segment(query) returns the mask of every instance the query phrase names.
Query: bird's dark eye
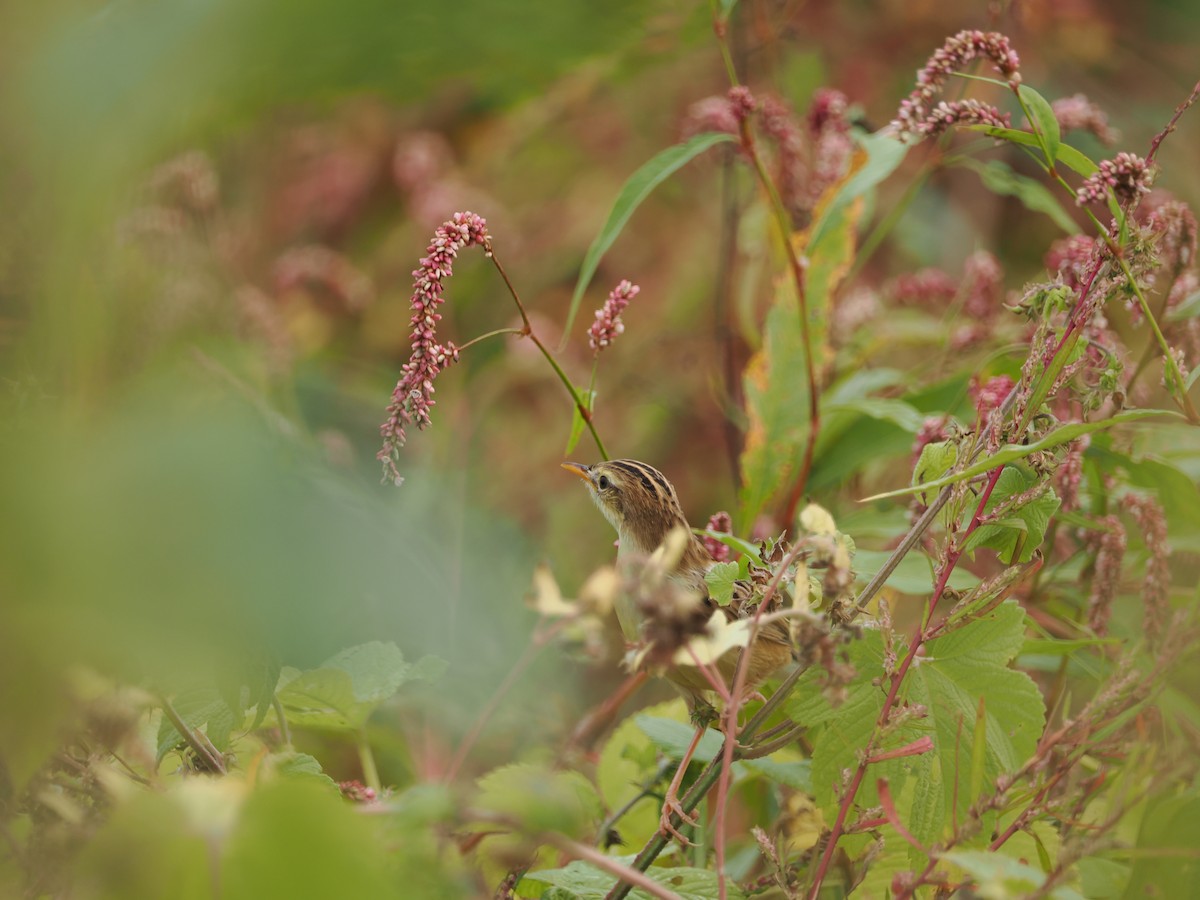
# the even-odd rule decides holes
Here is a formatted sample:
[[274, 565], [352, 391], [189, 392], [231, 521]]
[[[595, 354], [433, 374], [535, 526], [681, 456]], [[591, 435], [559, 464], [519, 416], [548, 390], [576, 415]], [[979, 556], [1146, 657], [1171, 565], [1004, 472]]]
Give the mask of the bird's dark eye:
[[607, 490], [610, 486], [610, 481], [606, 475], [601, 475], [598, 481], [598, 485], [599, 489], [603, 490]]

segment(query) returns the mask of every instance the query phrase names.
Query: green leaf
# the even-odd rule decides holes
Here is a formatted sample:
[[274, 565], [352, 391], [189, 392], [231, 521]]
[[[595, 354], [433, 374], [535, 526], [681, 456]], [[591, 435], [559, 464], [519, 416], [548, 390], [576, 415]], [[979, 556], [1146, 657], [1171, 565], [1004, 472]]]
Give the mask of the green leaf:
[[862, 397], [857, 399], [841, 403], [824, 406], [821, 411], [823, 416], [836, 414], [842, 412], [852, 412], [859, 413], [870, 418], [890, 422], [897, 425], [910, 434], [918, 433], [926, 417], [908, 403], [898, 399], [867, 397]]
[[424, 657], [414, 665], [406, 663], [400, 650], [391, 642], [370, 642], [344, 650], [324, 662], [319, 668], [307, 671], [286, 670], [277, 694], [289, 722], [295, 725], [336, 730], [359, 730], [376, 708], [396, 694], [400, 687], [409, 682], [434, 680], [444, 672], [445, 663], [433, 657]]
[[[307, 779], [278, 779], [248, 794], [230, 838], [220, 857], [220, 895], [226, 897], [361, 897], [384, 898], [412, 896], [400, 887], [404, 882], [397, 879], [395, 848], [387, 849], [384, 831], [330, 790]], [[410, 841], [397, 841], [405, 855], [411, 852]], [[435, 862], [426, 878], [432, 880], [437, 867]]]
[[952, 470], [958, 459], [958, 445], [952, 441], [940, 441], [926, 444], [923, 448], [913, 471], [911, 481], [913, 485], [935, 482], [943, 477]]
[[995, 194], [1015, 197], [1029, 210], [1047, 215], [1062, 229], [1069, 234], [1080, 234], [1080, 228], [1064, 208], [1056, 196], [1041, 183], [1014, 171], [1006, 164], [998, 160], [981, 161], [970, 158], [958, 160], [957, 165], [976, 172], [986, 187]]
[[1020, 97], [1028, 109], [1032, 118], [1032, 122], [1039, 137], [1048, 165], [1052, 167], [1056, 161], [1061, 142], [1060, 126], [1049, 102], [1037, 91], [1025, 84], [1021, 84], [1018, 89]]
[[808, 794], [812, 792], [811, 760], [806, 759], [785, 761], [767, 757], [740, 761], [740, 764], [772, 781]]
[[716, 563], [705, 573], [705, 581], [711, 598], [722, 606], [726, 606], [732, 601], [735, 583], [738, 578], [740, 567], [737, 562], [728, 561]]
[[[580, 900], [602, 900], [617, 883], [616, 877], [581, 861], [574, 861], [562, 868], [527, 873], [522, 880], [548, 885], [556, 889], [553, 895], [557, 900], [576, 898]], [[719, 896], [717, 874], [711, 870], [685, 867], [663, 867], [655, 866], [646, 871], [646, 875], [683, 900], [715, 900]], [[743, 900], [746, 895], [734, 884], [727, 884], [727, 897]], [[634, 889], [629, 896], [641, 900], [648, 900], [650, 895], [639, 889]], [[624, 857], [619, 860], [628, 865], [634, 857]]]
[[808, 243], [808, 253], [811, 259], [830, 232], [841, 227], [839, 217], [849, 203], [886, 179], [901, 164], [910, 147], [882, 129], [881, 131], [859, 138], [860, 147], [867, 155], [866, 162], [847, 179], [823, 208], [818, 210], [818, 219], [813, 223]]
[[569, 334], [583, 296], [602, 258], [615, 241], [637, 208], [655, 188], [689, 161], [717, 144], [735, 141], [735, 136], [725, 133], [707, 132], [695, 136], [684, 143], [670, 147], [660, 152], [636, 171], [623, 185], [605, 222], [585, 254], [580, 273], [572, 298], [563, 334]]
[[557, 770], [534, 764], [514, 764], [495, 769], [478, 780], [479, 793], [475, 806], [512, 820], [528, 833], [558, 832], [574, 838], [584, 837], [599, 822], [602, 812], [600, 800], [593, 785], [579, 772]]
[[[920, 723], [926, 734], [931, 728], [935, 752], [912, 758], [916, 767], [928, 767], [934, 789], [940, 796], [944, 822], [956, 814], [961, 822], [976, 798], [970, 789], [972, 777], [973, 730], [981, 709], [984, 720], [982, 784], [991, 786], [1000, 774], [1013, 772], [1032, 755], [1044, 724], [1044, 707], [1040, 692], [1030, 677], [1007, 666], [1024, 642], [1024, 612], [1017, 602], [1009, 600], [962, 628], [927, 643], [921, 663], [911, 669], [901, 692], [906, 702], [924, 705], [929, 716]], [[913, 834], [924, 843], [936, 841], [941, 826]]]
[[291, 751], [280, 753], [267, 756], [267, 762], [271, 769], [278, 775], [290, 778], [311, 779], [327, 787], [337, 791], [337, 783], [324, 772], [318, 760], [309, 754]]
[[[1042, 542], [1051, 517], [1058, 509], [1060, 501], [1052, 488], [1022, 506], [1013, 509], [1006, 518], [979, 527], [964, 544], [964, 550], [971, 551], [980, 546], [995, 549], [1006, 565], [1028, 562]], [[1018, 466], [1008, 466], [1002, 471], [986, 507], [985, 513], [1012, 497], [1032, 489], [1038, 480], [1036, 475]]]
[[[1033, 754], [1043, 725], [1044, 709], [1040, 692], [1029, 676], [1007, 667], [1024, 641], [1024, 612], [1018, 604], [1008, 600], [966, 626], [926, 644], [924, 654], [909, 670], [901, 688], [900, 703], [923, 706], [928, 713], [889, 730], [876, 751], [899, 747], [924, 737], [932, 738], [934, 751], [874, 763], [861, 785], [855, 803], [862, 810], [878, 804], [876, 778], [887, 778], [901, 818], [918, 840], [927, 845], [935, 843], [954, 814], [963, 822], [971, 802], [973, 735], [982, 699], [983, 735], [982, 783], [986, 791], [1002, 772], [1013, 772]], [[792, 720], [809, 726], [813, 747], [811, 772], [814, 795], [828, 822], [837, 811], [839, 797], [836, 791], [844, 770], [856, 768], [880, 715], [888, 682], [882, 678], [883, 640], [878, 631], [868, 631], [845, 648], [856, 673], [844, 704], [834, 708], [819, 691], [823, 673], [805, 673], [787, 707]], [[906, 652], [902, 639], [895, 650], [900, 657]]]
[[1171, 322], [1181, 321], [1200, 316], [1200, 290], [1189, 295], [1181, 302], [1168, 311], [1164, 317], [1166, 321]]
[[1166, 416], [1182, 418], [1180, 414], [1168, 410], [1130, 409], [1109, 418], [1085, 423], [1073, 423], [1054, 429], [1037, 442], [1020, 445], [1005, 445], [996, 452], [977, 461], [952, 474], [905, 488], [864, 498], [864, 502], [929, 491], [970, 479], [990, 471], [1000, 465], [1005, 465], [1027, 457], [1036, 452], [1053, 448], [1069, 442], [1083, 435], [1128, 422], [1138, 421], [1153, 416]]
[[[963, 129], [981, 132], [991, 137], [1025, 146], [1041, 149], [1041, 143], [1037, 135], [1028, 132], [1005, 128], [982, 125], [968, 125]], [[1078, 174], [1086, 178], [1098, 171], [1098, 165], [1077, 149], [1068, 144], [1059, 144], [1057, 155], [1057, 161], [1061, 162]]]
[[[677, 759], [682, 759], [695, 733], [695, 727], [670, 719], [637, 714], [634, 718], [638, 726], [661, 751]], [[693, 759], [699, 762], [709, 762], [718, 754], [724, 739], [720, 732], [710, 728], [703, 735], [693, 755]]]
[[824, 216], [824, 238], [817, 245], [811, 238], [807, 250], [806, 300], [809, 347], [805, 343], [794, 279], [781, 277], [765, 325], [763, 346], [749, 361], [743, 373], [746, 404], [747, 428], [741, 459], [743, 479], [740, 494], [740, 521], [749, 522], [783, 489], [794, 470], [808, 436], [810, 407], [807, 374], [810, 352], [815, 371], [820, 371], [830, 354], [827, 344], [829, 300], [852, 263], [854, 248], [854, 228], [862, 206], [842, 204]]
[[[941, 854], [940, 859], [958, 866], [968, 873], [976, 883], [978, 895], [989, 897], [1008, 897], [1028, 894], [1041, 887], [1047, 878], [1044, 872], [1017, 860], [998, 853], [968, 850], [960, 850]], [[1058, 900], [1085, 900], [1082, 896], [1069, 887], [1059, 886], [1050, 891], [1049, 896]]]
[[[917, 552], [911, 552], [904, 557], [884, 584], [901, 593], [913, 595], [927, 595], [932, 591], [934, 580], [933, 570], [928, 558]], [[878, 551], [856, 548], [854, 563], [855, 570], [859, 574], [858, 581], [865, 584], [870, 577], [882, 567], [891, 554], [887, 551]], [[950, 578], [949, 586], [960, 591], [970, 590], [979, 584], [980, 579], [965, 569], [956, 567]]]

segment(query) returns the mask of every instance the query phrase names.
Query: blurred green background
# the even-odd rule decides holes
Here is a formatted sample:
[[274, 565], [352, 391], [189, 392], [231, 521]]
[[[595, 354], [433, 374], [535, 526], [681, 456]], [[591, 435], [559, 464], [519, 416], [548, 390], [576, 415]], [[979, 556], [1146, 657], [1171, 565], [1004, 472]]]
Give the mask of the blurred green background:
[[[468, 207], [487, 217], [496, 248], [548, 344], [557, 343], [580, 262], [625, 177], [678, 136], [687, 106], [726, 87], [706, 4], [681, 0], [430, 4], [301, 0], [7, 3], [0, 15], [0, 357], [3, 370], [0, 434], [0, 742], [10, 791], [22, 784], [73, 721], [66, 680], [79, 665], [167, 691], [236, 665], [249, 651], [268, 647], [289, 665], [311, 666], [351, 643], [394, 640], [410, 658], [432, 653], [450, 663], [432, 710], [415, 702], [406, 725], [438, 750], [467, 724], [525, 644], [533, 618], [521, 602], [535, 561], [546, 558], [569, 586], [611, 554], [611, 535], [570, 476], [559, 470], [571, 416], [563, 391], [529, 344], [505, 338], [479, 344], [439, 380], [433, 428], [409, 434], [402, 489], [378, 484], [378, 427], [408, 348], [410, 274], [438, 222]], [[1195, 81], [1200, 8], [1190, 2], [897, 2], [744, 2], [737, 15], [736, 48], [748, 82], [773, 89], [803, 110], [816, 86], [842, 89], [871, 128], [886, 124], [927, 55], [956, 29], [995, 26], [1013, 38], [1027, 82], [1050, 98], [1084, 92], [1108, 111], [1126, 149], [1141, 153]], [[722, 170], [714, 157], [694, 164], [650, 198], [604, 261], [560, 359], [577, 382], [587, 380], [589, 311], [621, 277], [642, 285], [620, 340], [602, 360], [597, 425], [613, 455], [648, 459], [674, 478], [694, 523], [735, 502], [712, 306], [722, 206]], [[985, 246], [1002, 258], [1010, 290], [1037, 275], [1054, 227], [957, 172], [939, 174], [862, 277], [869, 284], [930, 264], [957, 273], [969, 252]], [[547, 656], [499, 714], [484, 755], [504, 758], [529, 739], [560, 732], [614, 676]], [[479, 252], [465, 251], [448, 287], [443, 334], [458, 342], [517, 321], [511, 300]], [[1158, 158], [1181, 198], [1200, 199], [1194, 111]], [[745, 277], [735, 292], [750, 343], [769, 290]], [[761, 258], [767, 222], [748, 219], [740, 235], [742, 260]], [[881, 480], [907, 479], [903, 451], [872, 474]], [[421, 762], [398, 745], [385, 776]], [[849, 514], [852, 496], [815, 497]], [[881, 191], [880, 209], [898, 198], [900, 182]], [[586, 437], [573, 456], [592, 462]]]

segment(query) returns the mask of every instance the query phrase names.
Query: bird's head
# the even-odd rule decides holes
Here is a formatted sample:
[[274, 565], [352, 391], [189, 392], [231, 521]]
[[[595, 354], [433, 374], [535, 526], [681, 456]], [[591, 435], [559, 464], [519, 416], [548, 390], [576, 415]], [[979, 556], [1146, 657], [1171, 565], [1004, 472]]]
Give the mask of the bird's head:
[[574, 473], [585, 482], [595, 503], [618, 533], [622, 551], [648, 555], [658, 547], [673, 528], [679, 526], [688, 527], [673, 486], [657, 469], [639, 461], [624, 459], [601, 462], [590, 466], [572, 462], [561, 464], [564, 468]]

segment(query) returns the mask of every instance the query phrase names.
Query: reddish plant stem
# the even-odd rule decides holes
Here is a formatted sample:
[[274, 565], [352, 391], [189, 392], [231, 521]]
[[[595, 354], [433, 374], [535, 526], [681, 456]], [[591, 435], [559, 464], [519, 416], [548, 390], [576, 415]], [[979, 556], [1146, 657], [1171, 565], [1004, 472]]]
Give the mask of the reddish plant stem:
[[809, 896], [810, 900], [816, 900], [828, 871], [837, 844], [844, 831], [847, 818], [870, 763], [870, 755], [877, 737], [886, 725], [895, 706], [904, 678], [925, 641], [934, 611], [963, 552], [962, 546], [979, 525], [982, 514], [1004, 467], [1000, 466], [991, 471], [968, 527], [949, 549], [931, 595], [925, 622], [918, 629], [904, 658], [891, 679], [890, 687], [870, 738], [850, 783], [844, 794], [832, 829], [815, 872]]
[[[796, 509], [805, 494], [814, 456], [816, 440], [820, 429], [819, 390], [808, 317], [808, 308], [803, 264], [792, 241], [792, 227], [791, 220], [777, 189], [760, 155], [747, 117], [743, 117], [739, 124], [739, 135], [742, 148], [750, 160], [761, 184], [769, 199], [796, 290], [800, 329], [805, 356], [805, 371], [809, 404], [809, 429], [798, 475], [788, 495], [780, 524], [791, 534], [795, 533]], [[729, 48], [726, 24], [714, 13], [714, 29], [728, 72], [732, 88], [740, 85]]]
[[774, 597], [790, 567], [808, 548], [801, 541], [791, 548], [777, 569], [767, 587], [750, 623], [748, 644], [739, 656], [731, 688], [724, 712], [723, 730], [725, 739], [722, 749], [722, 765], [717, 786], [716, 811], [714, 817], [715, 838], [714, 845], [718, 878], [718, 893], [720, 900], [725, 900], [727, 893], [724, 868], [725, 856], [725, 822], [734, 753], [737, 742], [737, 718], [746, 684], [750, 657], [763, 613]]

